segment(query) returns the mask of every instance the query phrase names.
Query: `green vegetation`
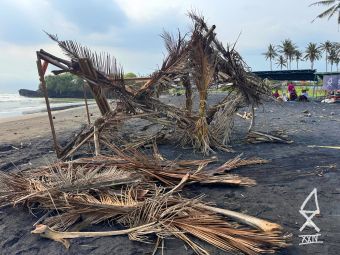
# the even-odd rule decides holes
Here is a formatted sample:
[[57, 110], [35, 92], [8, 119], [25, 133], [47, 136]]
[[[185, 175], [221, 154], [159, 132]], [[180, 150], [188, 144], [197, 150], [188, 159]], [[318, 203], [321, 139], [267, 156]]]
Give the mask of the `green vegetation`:
[[82, 98], [83, 96], [83, 89], [84, 81], [76, 76], [68, 73], [64, 73], [66, 74], [54, 75], [48, 75], [45, 77], [47, 89], [48, 91], [49, 97], [60, 98]]
[[[80, 78], [76, 76], [69, 73], [65, 73], [58, 75], [47, 75], [45, 78], [49, 97], [54, 98], [83, 98], [84, 94], [83, 93], [83, 89], [84, 81]], [[124, 74], [124, 78], [135, 78], [138, 76], [131, 72]], [[90, 99], [92, 96], [91, 92], [87, 88], [87, 95]], [[125, 82], [129, 85], [134, 85], [136, 82], [130, 81]], [[38, 89], [41, 91], [41, 88]]]
[[137, 76], [135, 73], [131, 72], [124, 74], [124, 78], [136, 78]]

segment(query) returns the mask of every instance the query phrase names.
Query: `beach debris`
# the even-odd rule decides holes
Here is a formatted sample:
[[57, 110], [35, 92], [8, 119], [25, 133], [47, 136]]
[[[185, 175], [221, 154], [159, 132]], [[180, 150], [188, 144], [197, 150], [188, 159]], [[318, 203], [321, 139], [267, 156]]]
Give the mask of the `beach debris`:
[[313, 148], [320, 148], [335, 149], [340, 150], [340, 146], [326, 146], [322, 145], [324, 146], [318, 145], [309, 145], [306, 147]]
[[[255, 123], [254, 108], [265, 100], [271, 100], [271, 90], [269, 86], [250, 71], [250, 69], [236, 50], [234, 45], [225, 47], [217, 40], [214, 25], [209, 27], [202, 16], [190, 11], [189, 16], [193, 23], [192, 31], [184, 36], [179, 32], [176, 37], [164, 31], [162, 36], [168, 53], [163, 62], [160, 69], [156, 71], [149, 77], [132, 79], [132, 81], [140, 81], [145, 83], [140, 87], [127, 85], [122, 69], [117, 63], [116, 58], [103, 54], [98, 54], [83, 46], [73, 41], [60, 41], [57, 36], [48, 34], [50, 38], [56, 42], [70, 60], [59, 58], [43, 50], [37, 52], [37, 64], [42, 89], [46, 90], [44, 76], [49, 64], [61, 69], [52, 72], [57, 75], [61, 73], [68, 72], [78, 76], [85, 80], [97, 103], [105, 126], [98, 125], [98, 135], [94, 136], [93, 124], [89, 124], [89, 128], [85, 130], [65, 147], [61, 147], [57, 141], [52, 117], [50, 121], [53, 137], [58, 158], [66, 159], [71, 157], [81, 146], [85, 144], [84, 139], [91, 141], [96, 137], [106, 136], [115, 141], [115, 133], [111, 131], [117, 128], [117, 118], [124, 115], [123, 122], [140, 114], [146, 114], [141, 118], [164, 127], [163, 132], [172, 134], [172, 141], [186, 147], [190, 146], [206, 155], [216, 150], [232, 151], [229, 145], [230, 137], [233, 126], [233, 119], [238, 109], [247, 106], [252, 108], [252, 115], [249, 130], [253, 129]], [[170, 88], [182, 86], [185, 90], [186, 101], [184, 111], [177, 106], [162, 103], [158, 98], [161, 93], [166, 91]], [[208, 93], [211, 86], [228, 84], [227, 96], [215, 105], [207, 106]], [[114, 99], [118, 100], [119, 110], [112, 109], [105, 94], [110, 94]], [[199, 93], [198, 112], [193, 107], [193, 90]], [[47, 105], [49, 105], [47, 92], [44, 92]], [[96, 143], [96, 153], [98, 154], [100, 144]], [[49, 106], [47, 107], [50, 116]]]
[[252, 117], [252, 113], [248, 112], [244, 112], [243, 114], [237, 113], [235, 114], [238, 116], [246, 120], [250, 120]]
[[[274, 253], [276, 250], [287, 246], [287, 241], [280, 231], [280, 226], [267, 221], [250, 216], [231, 211], [204, 205], [199, 198], [192, 199], [188, 199], [156, 189], [151, 197], [147, 197], [133, 208], [121, 214], [117, 222], [128, 228], [120, 230], [101, 232], [78, 232], [58, 231], [51, 228], [46, 225], [37, 225], [35, 230], [31, 232], [62, 243], [68, 248], [70, 244], [66, 239], [70, 239], [82, 237], [92, 237], [128, 234], [130, 240], [146, 242], [152, 242], [150, 236], [154, 235], [161, 239], [172, 237], [180, 238], [198, 254], [209, 254], [207, 250], [197, 243], [193, 241], [191, 237], [195, 237], [217, 247], [222, 250], [235, 253], [241, 252], [245, 254]], [[249, 226], [255, 222], [259, 222], [263, 225], [269, 226], [266, 231], [258, 230]], [[222, 215], [232, 216], [233, 220], [222, 217]]]
[[249, 143], [261, 143], [265, 142], [278, 143], [284, 143], [289, 144], [293, 143], [293, 141], [288, 139], [288, 136], [281, 130], [277, 130], [279, 131], [273, 131], [269, 133], [265, 133], [257, 131], [251, 131], [247, 134], [246, 141]]

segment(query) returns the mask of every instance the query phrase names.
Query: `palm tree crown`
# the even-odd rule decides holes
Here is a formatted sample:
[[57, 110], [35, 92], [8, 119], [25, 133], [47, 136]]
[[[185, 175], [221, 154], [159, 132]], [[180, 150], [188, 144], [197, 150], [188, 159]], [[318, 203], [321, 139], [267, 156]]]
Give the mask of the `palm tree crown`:
[[328, 19], [332, 18], [333, 16], [337, 14], [338, 16], [338, 27], [340, 24], [340, 0], [323, 0], [321, 1], [317, 1], [310, 5], [311, 6], [317, 5], [317, 6], [321, 5], [326, 7], [326, 10], [324, 11], [316, 17], [313, 21], [318, 18], [323, 18], [328, 17]]
[[320, 46], [320, 50], [325, 53], [326, 65], [326, 73], [328, 70], [328, 56], [333, 46], [331, 42], [328, 39], [327, 41], [321, 44]]
[[305, 56], [304, 58], [309, 60], [311, 63], [311, 69], [313, 69], [315, 60], [319, 60], [321, 57], [321, 52], [319, 48], [316, 43], [309, 43], [305, 51]]
[[[291, 62], [294, 56], [296, 48], [295, 44], [289, 39], [285, 39], [282, 43], [283, 44], [279, 45], [280, 49], [280, 53], [284, 54], [285, 58], [286, 57], [287, 64], [287, 68], [291, 69]], [[289, 62], [289, 66], [288, 64]]]
[[300, 61], [304, 60], [302, 59], [303, 53], [298, 49], [296, 49], [294, 53], [295, 61], [296, 59], [297, 69], [299, 69], [299, 61]]
[[328, 59], [330, 63], [331, 67], [331, 73], [333, 69], [333, 65], [337, 60], [338, 56], [336, 50], [336, 48], [332, 47], [329, 53]]
[[277, 59], [277, 62], [276, 63], [279, 68], [280, 66], [281, 71], [283, 68], [284, 67], [286, 67], [286, 62], [287, 64], [286, 58], [284, 56], [280, 55]]
[[266, 60], [268, 60], [269, 58], [270, 62], [270, 69], [272, 72], [272, 60], [278, 55], [276, 51], [275, 46], [274, 46], [271, 44], [270, 43], [267, 50], [268, 51], [262, 54], [264, 55]]

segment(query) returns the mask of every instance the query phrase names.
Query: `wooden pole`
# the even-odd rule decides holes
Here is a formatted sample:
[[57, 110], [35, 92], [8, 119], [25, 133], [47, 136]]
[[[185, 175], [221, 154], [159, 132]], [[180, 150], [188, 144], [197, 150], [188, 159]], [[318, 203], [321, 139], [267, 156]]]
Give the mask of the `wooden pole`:
[[94, 139], [95, 151], [95, 155], [98, 156], [100, 155], [100, 151], [99, 136], [99, 131], [97, 126], [95, 122], [94, 127]]
[[48, 94], [46, 86], [46, 82], [44, 78], [44, 75], [47, 68], [46, 64], [44, 62], [44, 65], [42, 67], [41, 60], [38, 55], [38, 57], [37, 62], [36, 60], [39, 77], [39, 78], [41, 85], [40, 87], [42, 88], [44, 95], [47, 109], [49, 120], [50, 125], [53, 139], [54, 143], [54, 147], [58, 158], [60, 158], [60, 147], [57, 141], [54, 125], [52, 116], [51, 111], [50, 105], [48, 97]]
[[252, 116], [250, 125], [248, 129], [248, 132], [252, 131], [253, 128], [255, 124], [255, 111], [253, 103], [251, 106], [251, 110]]
[[86, 111], [87, 115], [88, 123], [90, 126], [91, 122], [89, 112], [87, 100], [86, 91], [85, 85], [83, 85], [84, 100], [85, 102]]

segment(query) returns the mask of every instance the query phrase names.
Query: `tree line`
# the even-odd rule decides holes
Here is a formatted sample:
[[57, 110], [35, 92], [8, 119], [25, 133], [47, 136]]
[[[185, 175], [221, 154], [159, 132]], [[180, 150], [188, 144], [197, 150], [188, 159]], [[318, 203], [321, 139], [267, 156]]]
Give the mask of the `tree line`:
[[[323, 43], [319, 44], [310, 42], [307, 46], [304, 51], [299, 50], [297, 46], [289, 39], [285, 39], [287, 40], [282, 41], [280, 45], [269, 44], [267, 51], [263, 54], [266, 59], [270, 61], [270, 70], [272, 70], [272, 63], [275, 59], [275, 63], [281, 70], [285, 67], [289, 70], [291, 70], [292, 61], [296, 60], [296, 69], [299, 69], [299, 61], [309, 61], [312, 69], [314, 69], [314, 65], [315, 61], [320, 60], [324, 54], [326, 66], [326, 72], [328, 71], [328, 67], [330, 64], [330, 71], [333, 71], [333, 67], [335, 64], [337, 72], [339, 70], [340, 54], [340, 43], [327, 41]], [[313, 22], [317, 19], [328, 18], [329, 21], [333, 16], [338, 15], [337, 21], [338, 25], [338, 32], [340, 25], [340, 0], [320, 0], [309, 5], [312, 6], [323, 6], [327, 9], [323, 11], [313, 20]]]
[[266, 60], [269, 60], [270, 64], [270, 70], [272, 70], [272, 64], [274, 60], [275, 63], [282, 71], [284, 67], [288, 70], [292, 70], [292, 62], [295, 61], [296, 63], [296, 69], [299, 69], [299, 62], [304, 61], [309, 61], [310, 63], [311, 69], [314, 69], [314, 65], [315, 61], [320, 60], [324, 54], [326, 66], [326, 72], [328, 71], [328, 67], [330, 64], [330, 71], [333, 71], [333, 67], [335, 64], [337, 72], [339, 70], [340, 54], [340, 43], [327, 41], [323, 43], [319, 44], [310, 42], [307, 46], [303, 52], [289, 39], [285, 39], [278, 45], [269, 44], [267, 51], [263, 54]]
[[[68, 73], [57, 75], [48, 75], [45, 77], [46, 85], [49, 97], [54, 98], [80, 98], [84, 97], [84, 93], [83, 89], [86, 88], [86, 93], [89, 98], [93, 97], [90, 91], [85, 84], [84, 80], [80, 78], [75, 75]], [[131, 72], [124, 74], [124, 78], [134, 78], [138, 76]], [[42, 95], [42, 88], [39, 88], [38, 92]], [[129, 84], [129, 81], [125, 82]]]

